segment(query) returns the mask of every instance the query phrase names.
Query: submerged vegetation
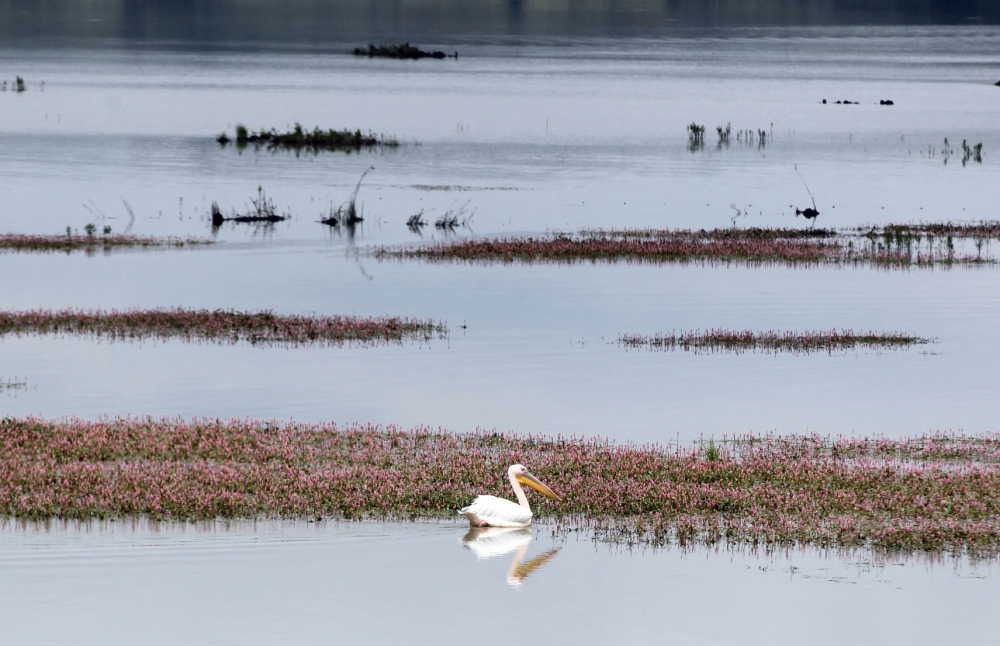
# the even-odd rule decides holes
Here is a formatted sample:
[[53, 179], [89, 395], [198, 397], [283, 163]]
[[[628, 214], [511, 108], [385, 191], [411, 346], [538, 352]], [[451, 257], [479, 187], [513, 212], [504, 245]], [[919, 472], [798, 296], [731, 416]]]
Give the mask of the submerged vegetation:
[[449, 241], [423, 246], [379, 247], [373, 253], [379, 259], [413, 259], [442, 262], [514, 263], [563, 262], [630, 262], [663, 263], [703, 262], [716, 263], [846, 265], [888, 267], [896, 268], [995, 264], [995, 260], [983, 254], [982, 245], [977, 245], [977, 254], [959, 253], [951, 240], [942, 241], [928, 240], [925, 245], [913, 239], [904, 240], [901, 244], [888, 244], [880, 240], [823, 229], [741, 229], [733, 227], [706, 231], [642, 229], [584, 230], [577, 234], [558, 233], [546, 236], [484, 238]]
[[21, 252], [68, 252], [79, 251], [92, 252], [100, 250], [110, 251], [114, 249], [137, 248], [173, 248], [196, 247], [212, 244], [212, 240], [207, 239], [145, 236], [126, 234], [114, 234], [106, 227], [103, 235], [96, 235], [96, 228], [89, 224], [85, 234], [74, 233], [69, 227], [65, 234], [53, 235], [0, 233], [0, 251]]
[[258, 146], [265, 146], [272, 149], [283, 148], [300, 150], [305, 149], [316, 151], [324, 150], [352, 152], [363, 148], [386, 147], [393, 148], [401, 145], [396, 138], [386, 135], [377, 135], [373, 133], [364, 133], [360, 130], [323, 130], [317, 127], [310, 131], [305, 130], [301, 124], [297, 123], [292, 131], [280, 132], [274, 129], [269, 130], [251, 131], [242, 124], [237, 125], [232, 140], [225, 131], [216, 137], [216, 141], [223, 146], [233, 142], [238, 148], [251, 144]]
[[242, 342], [257, 345], [323, 345], [399, 343], [405, 340], [424, 341], [447, 335], [447, 326], [431, 321], [397, 317], [362, 317], [319, 315], [280, 315], [270, 311], [244, 312], [229, 310], [198, 310], [174, 308], [170, 309], [92, 310], [50, 310], [0, 311], [0, 335], [80, 335], [112, 340], [175, 339], [233, 344]]
[[562, 497], [562, 501], [533, 500], [540, 522], [593, 530], [600, 540], [630, 544], [715, 544], [760, 546], [862, 547], [901, 552], [922, 551], [988, 557], [1000, 554], [1000, 436], [939, 433], [903, 439], [747, 435], [685, 446], [617, 445], [604, 441], [491, 432], [451, 434], [424, 428], [288, 424], [246, 420], [156, 420], [148, 418], [51, 422], [36, 418], [6, 418], [0, 422], [0, 513], [25, 519], [146, 517], [156, 519], [280, 518], [393, 519], [450, 518], [477, 493], [511, 496], [505, 468], [523, 462]]
[[889, 349], [908, 347], [913, 345], [932, 343], [930, 339], [899, 332], [856, 332], [850, 329], [840, 330], [795, 332], [713, 329], [705, 331], [690, 331], [678, 333], [660, 333], [650, 336], [627, 334], [619, 337], [619, 344], [628, 347], [662, 350], [680, 350], [698, 352], [717, 352], [721, 351], [738, 352], [752, 351], [801, 353], [842, 351], [856, 348]]
[[366, 56], [370, 58], [386, 58], [415, 60], [426, 58], [442, 59], [449, 58], [458, 58], [457, 51], [450, 55], [442, 51], [427, 51], [411, 45], [407, 42], [399, 44], [369, 44], [367, 48], [357, 47], [351, 52], [356, 56]]

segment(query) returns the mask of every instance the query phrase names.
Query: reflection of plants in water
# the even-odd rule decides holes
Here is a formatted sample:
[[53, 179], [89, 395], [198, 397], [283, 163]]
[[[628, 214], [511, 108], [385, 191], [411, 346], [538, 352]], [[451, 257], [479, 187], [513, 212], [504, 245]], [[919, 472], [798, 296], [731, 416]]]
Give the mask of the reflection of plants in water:
[[624, 347], [667, 351], [680, 350], [697, 353], [714, 352], [732, 352], [739, 353], [752, 351], [801, 353], [846, 351], [857, 348], [893, 349], [934, 342], [932, 340], [905, 333], [895, 332], [856, 332], [851, 329], [795, 332], [770, 330], [765, 331], [720, 329], [698, 330], [676, 333], [660, 333], [650, 336], [631, 334], [619, 336], [618, 343]]

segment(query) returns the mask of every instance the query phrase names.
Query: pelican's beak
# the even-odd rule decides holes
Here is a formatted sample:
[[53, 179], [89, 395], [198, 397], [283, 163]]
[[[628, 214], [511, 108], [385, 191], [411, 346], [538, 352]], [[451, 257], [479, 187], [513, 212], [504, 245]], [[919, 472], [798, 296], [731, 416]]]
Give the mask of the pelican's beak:
[[557, 495], [548, 487], [528, 472], [516, 476], [517, 481], [522, 485], [526, 485], [548, 497], [557, 501], [561, 501], [561, 497]]

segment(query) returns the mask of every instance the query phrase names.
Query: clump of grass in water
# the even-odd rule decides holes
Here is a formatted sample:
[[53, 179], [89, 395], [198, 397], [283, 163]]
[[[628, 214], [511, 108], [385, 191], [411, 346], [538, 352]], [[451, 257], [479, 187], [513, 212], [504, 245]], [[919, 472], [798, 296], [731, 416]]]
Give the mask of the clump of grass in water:
[[27, 380], [24, 378], [12, 377], [14, 378], [6, 378], [0, 375], [0, 391], [9, 390], [27, 390]]
[[[251, 144], [270, 148], [307, 149], [316, 151], [323, 150], [352, 152], [364, 148], [384, 147], [393, 148], [401, 145], [396, 138], [386, 135], [377, 135], [370, 132], [365, 134], [360, 130], [322, 130], [317, 127], [311, 131], [307, 131], [297, 122], [293, 130], [281, 133], [274, 129], [254, 132], [249, 130], [242, 124], [237, 125], [235, 131], [235, 143], [239, 148]], [[227, 145], [232, 141], [224, 131], [215, 140], [221, 145]]]
[[95, 421], [6, 417], [0, 421], [0, 514], [26, 519], [142, 517], [155, 519], [280, 518], [392, 519], [449, 518], [477, 494], [511, 495], [504, 473], [510, 464], [525, 463], [563, 497], [561, 502], [539, 500], [535, 506], [538, 522], [593, 531], [596, 540], [633, 545], [697, 544], [764, 547], [799, 546], [965, 555], [983, 559], [1000, 555], [1000, 434], [935, 433], [906, 438], [743, 435], [724, 439], [711, 460], [704, 446], [617, 445], [601, 440], [491, 432], [452, 434], [424, 427], [404, 429], [393, 426], [278, 423], [273, 421], [125, 418]]
[[364, 220], [362, 210], [357, 207], [357, 196], [364, 178], [371, 172], [375, 170], [373, 166], [365, 170], [362, 174], [349, 200], [335, 209], [331, 205], [327, 213], [321, 215], [320, 223], [334, 227], [338, 226], [342, 224], [348, 227], [353, 227]]
[[355, 48], [352, 53], [356, 56], [366, 56], [370, 58], [387, 58], [416, 60], [426, 58], [440, 59], [449, 58], [458, 58], [457, 50], [451, 56], [442, 51], [425, 51], [407, 43], [398, 44], [369, 44], [367, 49], [359, 47]]
[[291, 215], [287, 213], [279, 213], [273, 200], [267, 196], [262, 186], [258, 186], [258, 193], [256, 198], [251, 198], [251, 206], [241, 214], [233, 210], [228, 216], [223, 213], [217, 202], [213, 201], [210, 210], [210, 217], [213, 228], [217, 228], [227, 221], [239, 223], [258, 223], [271, 224], [289, 219]]
[[48, 310], [0, 311], [0, 335], [80, 335], [112, 340], [169, 339], [223, 343], [248, 343], [256, 345], [324, 345], [398, 343], [408, 340], [424, 341], [447, 335], [447, 327], [443, 323], [399, 317], [360, 317], [317, 315], [280, 315], [270, 311], [244, 312], [229, 310], [195, 310], [176, 308], [172, 309], [96, 310]]
[[692, 152], [700, 150], [704, 148], [704, 139], [706, 130], [705, 126], [693, 122], [687, 126], [688, 138], [688, 150]]
[[719, 351], [738, 352], [754, 351], [803, 353], [844, 351], [857, 348], [884, 349], [896, 349], [921, 344], [933, 343], [933, 340], [901, 332], [856, 332], [850, 329], [822, 331], [793, 332], [714, 329], [703, 332], [699, 330], [670, 334], [659, 333], [651, 336], [628, 334], [619, 337], [619, 344], [626, 347], [669, 351], [678, 350], [698, 352], [715, 352]]

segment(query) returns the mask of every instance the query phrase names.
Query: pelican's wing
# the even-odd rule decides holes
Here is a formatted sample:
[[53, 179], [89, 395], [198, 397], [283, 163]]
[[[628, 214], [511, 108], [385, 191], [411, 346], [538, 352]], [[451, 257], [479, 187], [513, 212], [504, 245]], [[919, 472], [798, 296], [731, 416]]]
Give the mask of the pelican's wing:
[[493, 524], [523, 525], [530, 522], [532, 517], [532, 512], [509, 500], [490, 495], [479, 495], [472, 504], [460, 510], [461, 514], [472, 514]]
[[514, 528], [492, 527], [481, 528], [472, 527], [462, 540], [463, 545], [468, 548], [481, 560], [488, 559], [507, 554], [531, 542], [532, 532], [527, 528]]

